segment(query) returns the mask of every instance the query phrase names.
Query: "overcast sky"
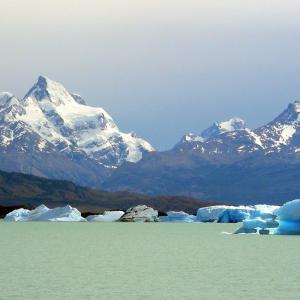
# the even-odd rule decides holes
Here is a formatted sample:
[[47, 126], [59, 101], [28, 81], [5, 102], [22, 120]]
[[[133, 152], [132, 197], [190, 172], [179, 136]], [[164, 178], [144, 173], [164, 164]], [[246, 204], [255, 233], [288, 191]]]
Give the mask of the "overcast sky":
[[269, 121], [282, 111], [288, 103], [300, 98], [300, 1], [290, 0], [194, 0], [35, 0], [0, 0], [0, 90], [13, 92], [21, 98], [41, 74], [61, 82], [71, 91], [81, 94], [89, 104], [102, 107], [108, 111], [122, 130], [135, 132], [149, 141], [159, 149], [171, 148], [186, 132], [198, 133], [215, 121], [224, 120], [232, 116], [239, 116], [245, 119], [249, 127], [256, 127]]

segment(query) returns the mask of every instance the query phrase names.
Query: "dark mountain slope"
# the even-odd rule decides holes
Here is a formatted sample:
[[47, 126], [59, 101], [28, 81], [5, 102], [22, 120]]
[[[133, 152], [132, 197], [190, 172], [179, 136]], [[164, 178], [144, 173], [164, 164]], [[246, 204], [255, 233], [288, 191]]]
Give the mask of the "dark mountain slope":
[[78, 186], [68, 181], [51, 180], [29, 175], [17, 173], [9, 173], [0, 171], [0, 206], [12, 206], [17, 205], [36, 206], [42, 204], [52, 207], [69, 204], [78, 208], [82, 211], [102, 211], [106, 209], [125, 209], [140, 204], [146, 204], [161, 211], [176, 210], [183, 210], [194, 214], [199, 207], [212, 205], [214, 203], [208, 203], [188, 197], [160, 196], [148, 196], [136, 193], [128, 192], [106, 192]]
[[200, 158], [193, 155], [188, 155], [177, 152], [168, 151], [164, 153], [157, 153], [149, 155], [137, 164], [126, 164], [117, 170], [104, 185], [104, 189], [113, 190], [118, 189], [136, 191], [150, 195], [169, 194], [185, 195], [201, 199], [208, 201], [216, 199], [221, 202], [231, 204], [255, 204], [259, 203], [274, 204], [281, 204], [288, 200], [300, 198], [300, 162], [292, 158], [280, 158], [272, 155], [252, 158], [231, 164], [226, 164], [220, 165]]

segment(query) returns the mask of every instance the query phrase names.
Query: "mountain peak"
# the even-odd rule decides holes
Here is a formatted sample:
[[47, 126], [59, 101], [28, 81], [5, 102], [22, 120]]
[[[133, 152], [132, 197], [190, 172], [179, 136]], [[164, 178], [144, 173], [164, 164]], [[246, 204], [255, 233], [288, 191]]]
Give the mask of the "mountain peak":
[[211, 126], [203, 131], [201, 135], [202, 137], [206, 139], [215, 137], [221, 134], [226, 132], [230, 132], [238, 130], [244, 130], [246, 127], [245, 121], [239, 117], [234, 117], [230, 119], [229, 120], [215, 123]]
[[300, 115], [300, 101], [294, 101], [294, 102], [289, 104], [287, 108], [277, 117], [271, 122], [269, 124], [277, 123], [281, 123], [285, 124], [288, 123], [299, 122], [300, 120], [299, 113]]
[[294, 101], [294, 102], [289, 104], [289, 109], [293, 110], [295, 112], [299, 113], [300, 111], [300, 101]]
[[41, 75], [38, 77], [37, 83], [41, 85], [44, 84], [46, 84], [50, 79], [45, 76]]
[[42, 101], [47, 100], [56, 106], [74, 102], [75, 101], [77, 102], [71, 94], [67, 91], [63, 85], [59, 83], [44, 76], [39, 76], [37, 81], [34, 85], [28, 92], [25, 96], [24, 99], [33, 99], [37, 101]]

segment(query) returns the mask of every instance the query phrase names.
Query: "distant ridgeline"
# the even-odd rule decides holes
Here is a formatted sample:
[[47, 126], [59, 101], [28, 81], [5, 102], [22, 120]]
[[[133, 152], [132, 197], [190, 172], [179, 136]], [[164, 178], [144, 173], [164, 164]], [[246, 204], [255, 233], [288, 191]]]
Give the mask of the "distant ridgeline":
[[212, 202], [206, 202], [186, 196], [149, 196], [132, 192], [106, 192], [78, 186], [71, 182], [58, 180], [51, 180], [34, 176], [17, 173], [9, 173], [0, 171], [0, 218], [4, 216], [9, 212], [19, 207], [33, 208], [41, 204], [44, 204], [50, 207], [64, 206], [68, 204], [76, 207], [82, 212], [102, 212], [106, 210], [126, 210], [131, 207], [141, 204], [145, 204], [154, 208], [161, 212], [166, 212], [172, 210], [183, 210], [189, 213], [195, 214], [198, 208], [217, 204]]
[[9, 93], [0, 93], [0, 169], [7, 171], [22, 172], [52, 179], [69, 180], [79, 185], [112, 191], [128, 190], [153, 195], [184, 195], [206, 200], [232, 204], [252, 204], [256, 203], [279, 204], [300, 197], [300, 102], [291, 103], [281, 114], [268, 124], [254, 130], [247, 128], [243, 120], [236, 117], [224, 122], [216, 123], [199, 134], [187, 134], [170, 151], [158, 152], [146, 141], [138, 137], [133, 133], [122, 133], [112, 118], [103, 108], [89, 107], [79, 95], [68, 92], [61, 84], [44, 77], [39, 77], [37, 82], [21, 100]]

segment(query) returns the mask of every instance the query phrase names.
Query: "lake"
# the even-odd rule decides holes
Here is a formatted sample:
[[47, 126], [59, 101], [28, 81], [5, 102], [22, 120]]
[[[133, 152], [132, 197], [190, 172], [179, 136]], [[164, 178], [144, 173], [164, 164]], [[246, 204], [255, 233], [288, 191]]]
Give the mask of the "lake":
[[233, 232], [239, 224], [208, 224], [194, 223], [190, 224], [170, 223], [44, 223], [37, 222], [19, 223], [0, 222], [0, 299], [165, 299], [300, 299], [300, 236], [292, 236], [226, 235], [222, 231]]

